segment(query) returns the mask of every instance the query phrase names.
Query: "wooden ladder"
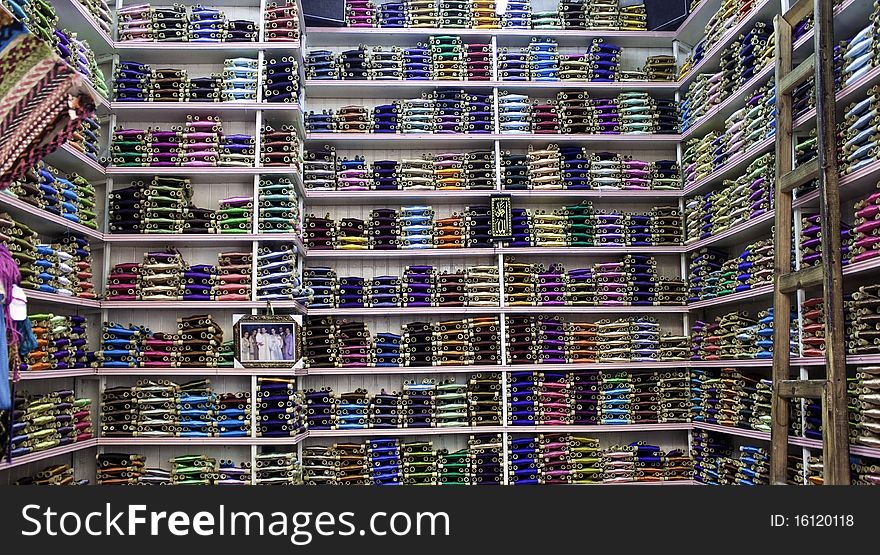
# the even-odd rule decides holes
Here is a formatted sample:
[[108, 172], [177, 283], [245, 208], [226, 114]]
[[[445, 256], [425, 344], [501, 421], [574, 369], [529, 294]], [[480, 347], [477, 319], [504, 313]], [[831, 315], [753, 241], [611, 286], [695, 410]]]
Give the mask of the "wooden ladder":
[[[798, 0], [787, 12], [774, 18], [776, 63], [775, 72], [777, 115], [776, 149], [774, 323], [773, 343], [774, 347], [771, 440], [771, 484], [785, 484], [787, 480], [790, 399], [819, 398], [822, 403], [824, 483], [831, 485], [850, 484], [844, 317], [842, 285], [840, 221], [841, 217], [836, 150], [836, 113], [833, 73], [833, 0]], [[791, 296], [799, 290], [822, 286], [825, 322], [826, 379], [791, 380], [790, 337]], [[821, 265], [791, 272], [791, 260], [793, 224], [792, 193], [798, 186], [818, 180], [822, 258]], [[818, 158], [793, 169], [792, 90], [811, 76], [815, 77], [815, 86], [818, 141]], [[814, 13], [814, 53], [793, 69], [792, 28], [810, 13]]]

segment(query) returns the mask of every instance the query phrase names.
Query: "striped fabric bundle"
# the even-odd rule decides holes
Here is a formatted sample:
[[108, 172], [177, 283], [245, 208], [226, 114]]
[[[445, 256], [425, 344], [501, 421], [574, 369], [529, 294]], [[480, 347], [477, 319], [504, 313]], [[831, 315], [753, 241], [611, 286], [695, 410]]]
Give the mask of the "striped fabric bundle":
[[0, 16], [0, 104], [0, 189], [8, 187], [12, 181], [21, 177], [38, 161], [55, 150], [72, 136], [84, 119], [94, 113], [94, 101], [85, 91], [83, 78], [54, 52], [51, 46], [36, 36], [28, 33], [23, 24], [14, 21], [7, 13]]

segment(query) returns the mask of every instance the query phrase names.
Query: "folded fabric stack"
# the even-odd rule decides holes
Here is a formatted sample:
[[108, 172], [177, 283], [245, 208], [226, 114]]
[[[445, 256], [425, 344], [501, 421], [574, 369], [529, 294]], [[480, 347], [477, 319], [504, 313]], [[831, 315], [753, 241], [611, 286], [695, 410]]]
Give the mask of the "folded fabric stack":
[[219, 208], [215, 214], [217, 229], [217, 233], [234, 234], [243, 234], [250, 233], [252, 228], [253, 206], [253, 197], [230, 197], [228, 198], [219, 200]]
[[847, 353], [851, 355], [857, 355], [874, 354], [880, 352], [880, 334], [876, 325], [880, 315], [880, 285], [864, 285], [844, 297], [845, 306], [846, 328], [848, 338], [847, 345]]
[[372, 438], [367, 443], [369, 478], [371, 485], [400, 485], [403, 476], [402, 471], [402, 462], [400, 450], [400, 440], [393, 438]]
[[196, 42], [256, 42], [258, 37], [258, 26], [255, 22], [248, 20], [226, 20], [225, 14], [219, 10], [197, 6], [191, 9], [190, 19], [189, 40]]
[[294, 246], [286, 244], [272, 245], [261, 244], [258, 250], [257, 261], [257, 300], [290, 300], [302, 298], [303, 293], [296, 263], [296, 252]]
[[273, 103], [284, 102], [292, 103], [298, 101], [300, 92], [298, 63], [295, 57], [289, 56], [280, 56], [273, 58], [268, 58], [263, 67], [263, 98], [265, 102]]
[[68, 262], [73, 257], [68, 253], [54, 247], [57, 245], [51, 245], [39, 242], [36, 246], [34, 265], [38, 272], [36, 280], [39, 285], [36, 290], [68, 297], [72, 297], [71, 283], [69, 275], [75, 272]]
[[825, 328], [824, 303], [821, 297], [806, 298], [801, 304], [802, 308], [802, 319], [801, 356], [808, 357], [824, 357], [825, 353]]
[[728, 254], [724, 251], [708, 248], [701, 248], [691, 260], [689, 273], [690, 289], [689, 303], [709, 299], [772, 284], [774, 258], [772, 239], [766, 239], [748, 245], [738, 258], [728, 258]]
[[695, 76], [688, 88], [684, 99], [679, 106], [682, 115], [681, 128], [682, 133], [688, 129], [715, 106], [721, 103], [727, 94], [727, 89], [722, 88], [722, 73], [702, 73]]
[[[146, 100], [152, 101], [177, 102], [186, 101], [189, 97], [190, 81], [186, 69], [166, 68], [159, 68], [151, 70], [148, 96]], [[223, 87], [220, 83], [219, 75], [212, 75], [212, 84], [216, 83], [217, 87], [213, 91], [217, 101], [224, 99]], [[202, 85], [207, 84], [202, 81]]]
[[8, 2], [7, 10], [10, 15], [25, 25], [28, 32], [42, 40], [47, 47], [52, 47], [57, 55], [66, 62], [69, 67], [79, 73], [106, 98], [107, 92], [102, 73], [98, 70], [94, 55], [88, 43], [78, 39], [77, 34], [65, 29], [58, 28], [59, 17], [54, 7], [51, 3], [43, 1]]
[[[619, 1], [618, 29], [626, 31], [643, 31], [647, 30], [647, 15], [644, 3], [637, 0], [632, 0], [628, 1]], [[592, 5], [596, 6], [596, 2]]]
[[[776, 101], [775, 82], [771, 80], [753, 93], [746, 101], [746, 108], [743, 143], [742, 148], [748, 149], [754, 145], [775, 136], [776, 126]], [[735, 153], [738, 149], [738, 143], [728, 136], [728, 148]]]
[[270, 179], [266, 178], [260, 180], [258, 187], [258, 204], [259, 208], [258, 221], [258, 233], [272, 233], [301, 234], [299, 199], [294, 185], [290, 178], [279, 177]]
[[558, 8], [564, 29], [583, 30], [588, 28], [590, 21], [589, 12], [585, 0], [559, 0], [558, 4]]
[[764, 68], [774, 62], [775, 37], [772, 25], [758, 20], [745, 35], [740, 35], [733, 45], [738, 46], [737, 59], [737, 79], [729, 90], [737, 90], [742, 87]]
[[109, 437], [244, 437], [249, 435], [250, 419], [250, 402], [248, 393], [216, 394], [207, 379], [178, 384], [167, 380], [141, 380], [133, 387], [119, 386], [106, 388], [102, 393], [101, 413], [102, 435]]
[[66, 464], [59, 464], [46, 467], [32, 475], [15, 480], [11, 485], [39, 485], [62, 486], [72, 486], [89, 485], [89, 479], [75, 479], [73, 468]]
[[295, 378], [257, 377], [257, 396], [255, 403], [257, 430], [257, 437], [293, 437], [307, 431], [305, 399], [302, 394], [297, 391]]
[[757, 217], [770, 211], [773, 205], [774, 153], [768, 153], [757, 158], [748, 166], [743, 174], [735, 180], [725, 180], [721, 187], [688, 200], [685, 206], [686, 220], [686, 235], [688, 239], [703, 239], [717, 234], [737, 224]]
[[559, 80], [559, 70], [558, 47], [555, 40], [547, 38], [533, 38], [527, 49], [527, 56], [529, 80], [536, 81], [555, 81]]
[[[479, 435], [469, 437], [467, 447], [452, 453], [445, 449], [435, 450], [431, 442], [416, 442], [402, 443], [399, 439], [379, 437], [369, 439], [361, 443], [335, 444], [331, 446], [306, 446], [303, 450], [302, 474], [304, 483], [312, 485], [335, 485], [350, 484], [373, 485], [454, 485], [501, 484], [500, 451], [502, 447], [500, 437]], [[340, 460], [343, 464], [333, 464]]]
[[88, 340], [84, 317], [78, 315], [68, 316], [49, 313], [39, 313], [28, 315], [36, 341], [36, 348], [23, 357], [18, 366], [18, 372], [31, 372], [61, 370], [68, 370], [74, 368], [85, 368], [98, 365], [96, 353], [88, 350]]
[[509, 437], [506, 448], [509, 454], [506, 471], [508, 483], [516, 485], [530, 485], [539, 483], [539, 465], [541, 461], [538, 450], [539, 438], [535, 437]]
[[[145, 253], [137, 280], [137, 298], [143, 300], [179, 300], [183, 298], [188, 279], [184, 276], [187, 266], [179, 252], [172, 250]], [[210, 271], [205, 273], [210, 275]]]
[[529, 70], [529, 53], [527, 48], [499, 47], [496, 53], [498, 77], [503, 81], [528, 81], [532, 79]]
[[326, 214], [325, 218], [320, 218], [313, 215], [306, 215], [304, 221], [304, 229], [303, 238], [305, 241], [308, 249], [321, 250], [331, 250], [335, 248], [335, 240], [338, 232], [336, 222], [330, 218], [330, 214]]
[[709, 485], [756, 485], [769, 484], [769, 454], [762, 448], [743, 444], [734, 450], [728, 437], [697, 430], [691, 450], [694, 457], [694, 480]]
[[[324, 145], [318, 149], [314, 148], [309, 149], [304, 152], [302, 169], [303, 173], [303, 184], [306, 189], [312, 189], [326, 191], [330, 191], [338, 188], [337, 171], [336, 149], [328, 145]], [[391, 174], [386, 177], [392, 179], [393, 169]]]
[[562, 305], [635, 304], [677, 305], [685, 303], [684, 282], [679, 279], [661, 278], [657, 281], [656, 270], [656, 260], [650, 257], [638, 255], [627, 255], [619, 263], [598, 263], [587, 269], [576, 269], [567, 271], [558, 264], [547, 270], [540, 264], [521, 264], [512, 260], [505, 263], [505, 297], [507, 306], [549, 306]]
[[130, 325], [126, 326], [112, 322], [104, 322], [101, 344], [101, 350], [97, 352], [102, 367], [109, 368], [135, 368], [164, 363], [166, 355], [170, 359], [171, 345], [165, 342], [164, 337], [154, 338], [148, 349], [154, 352], [158, 360], [147, 360], [144, 352], [148, 350], [145, 341], [154, 334], [147, 328]]
[[77, 0], [89, 13], [92, 17], [94, 22], [109, 36], [112, 35], [112, 29], [113, 25], [111, 12], [105, 0]]
[[170, 485], [247, 485], [251, 483], [251, 471], [248, 463], [242, 463], [242, 466], [236, 466], [232, 460], [219, 460], [203, 455], [184, 455], [170, 459], [171, 468], [170, 473]]
[[815, 81], [812, 77], [797, 86], [792, 90], [792, 115], [795, 120], [799, 119], [812, 109], [815, 109]]
[[255, 460], [256, 465], [252, 471], [255, 485], [302, 485], [302, 466], [295, 453], [273, 452], [261, 452], [256, 455]]
[[299, 40], [300, 36], [300, 15], [298, 9], [298, 3], [294, 0], [269, 2], [264, 9], [264, 23], [265, 41], [270, 42], [293, 42]]
[[[302, 450], [302, 469], [303, 483], [309, 485], [331, 485], [336, 483], [336, 469], [334, 465], [334, 461], [335, 455], [332, 447], [320, 446], [305, 446]], [[356, 457], [350, 457], [347, 461], [350, 461]], [[347, 466], [352, 463], [348, 462]], [[366, 470], [362, 465], [362, 469]]]
[[713, 162], [713, 143], [715, 143], [718, 137], [718, 131], [711, 131], [701, 138], [696, 138], [688, 139], [686, 143], [686, 147], [682, 155], [682, 164], [684, 168], [684, 188], [689, 188], [695, 186], [698, 181], [712, 173], [714, 169]]
[[721, 484], [744, 485], [766, 485], [770, 483], [770, 459], [769, 452], [763, 448], [754, 446], [744, 445], [739, 447], [739, 457], [734, 465], [725, 465], [722, 469]]
[[37, 268], [35, 264], [37, 258], [36, 245], [39, 239], [38, 234], [26, 226], [13, 220], [6, 212], [0, 214], [0, 242], [8, 249], [22, 276], [21, 288], [39, 290], [50, 287], [48, 283], [52, 279], [51, 275], [42, 268]]
[[[128, 341], [128, 346], [123, 342], [123, 346], [130, 347], [131, 340], [123, 335], [134, 332], [133, 338], [142, 339], [142, 345], [138, 345], [133, 354], [140, 355], [139, 366], [149, 368], [167, 368], [179, 366], [181, 361], [177, 360], [178, 346], [181, 340], [179, 335], [175, 333], [153, 332], [146, 328], [122, 330], [122, 341]], [[200, 363], [195, 365], [201, 367]], [[112, 334], [117, 335], [118, 331]]]
[[675, 81], [676, 67], [675, 58], [668, 55], [655, 55], [653, 56], [648, 56], [644, 67], [636, 79], [630, 79], [625, 75], [633, 72], [625, 72], [622, 75], [622, 80], [637, 80], [660, 81]]
[[840, 66], [840, 86], [845, 87], [857, 81], [880, 62], [880, 46], [875, 39], [880, 29], [880, 14], [876, 6], [869, 17], [870, 22], [868, 26], [862, 29], [850, 39], [842, 43], [843, 48], [840, 54], [841, 59]]
[[90, 117], [83, 117], [69, 138], [67, 145], [80, 152], [92, 160], [102, 165], [104, 164], [99, 161], [101, 126], [97, 119]]
[[506, 3], [504, 11], [501, 15], [500, 24], [501, 28], [531, 28], [531, 2], [526, 0], [511, 0]]
[[198, 208], [192, 205], [191, 201], [193, 190], [189, 179], [183, 178], [154, 176], [150, 182], [135, 182], [129, 187], [110, 191], [108, 197], [108, 230], [112, 233], [206, 233], [215, 231], [213, 211]]
[[[756, 320], [736, 311], [717, 318], [711, 323], [699, 320], [692, 326], [691, 337], [691, 360], [732, 360], [758, 358], [763, 359], [772, 358], [773, 342], [773, 308], [758, 312]], [[790, 315], [792, 321], [791, 338], [789, 342], [790, 353], [798, 354], [796, 313]]]
[[[462, 218], [454, 215], [450, 218], [433, 219], [433, 211], [427, 206], [403, 207], [398, 213], [391, 209], [374, 210], [368, 223], [360, 219], [346, 218], [337, 223], [328, 217], [322, 218], [310, 215], [305, 218], [306, 240], [309, 249], [414, 249], [437, 248], [442, 244], [458, 246], [460, 241], [465, 248], [490, 248], [496, 243], [489, 233], [490, 219], [488, 206], [472, 206], [467, 208]], [[585, 201], [580, 204], [565, 207], [552, 213], [537, 212], [521, 209], [513, 209], [513, 239], [506, 242], [507, 246], [537, 247], [655, 245], [681, 245], [681, 217], [676, 207], [653, 207], [649, 213], [639, 214], [630, 213], [608, 214], [595, 212], [590, 202]], [[458, 232], [463, 224], [463, 233]]]
[[115, 69], [113, 80], [113, 99], [117, 101], [142, 102], [150, 99], [153, 91], [152, 82], [152, 70], [149, 66], [137, 62], [120, 60]]
[[499, 100], [499, 115], [502, 133], [595, 134], [664, 134], [677, 133], [680, 127], [678, 108], [673, 100], [653, 99], [648, 93], [632, 92], [622, 93], [614, 98], [590, 98], [587, 92], [566, 91], [558, 93], [555, 102], [537, 103], [526, 95], [501, 93]]
[[513, 425], [531, 426], [538, 425], [567, 425], [572, 423], [574, 406], [571, 397], [571, 384], [565, 373], [557, 372], [511, 372], [508, 382], [508, 424]]
[[176, 341], [181, 344], [175, 345], [175, 363], [182, 367], [218, 367], [220, 348], [223, 342], [223, 331], [211, 315], [195, 315], [187, 317], [178, 318]]
[[[603, 483], [656, 482], [663, 481], [663, 462], [664, 453], [659, 446], [650, 445], [640, 441], [624, 445], [615, 445], [602, 452], [603, 474]], [[678, 450], [672, 452], [673, 456], [678, 456]]]
[[722, 0], [720, 7], [712, 16], [707, 23], [702, 37], [687, 56], [684, 63], [680, 68], [678, 78], [682, 79], [702, 60], [706, 53], [712, 50], [715, 45], [719, 42], [736, 23], [750, 12], [754, 2], [750, 2], [742, 9], [738, 0]]
[[229, 166], [250, 167], [254, 165], [254, 140], [252, 136], [235, 134], [223, 134], [220, 120], [213, 116], [208, 116], [202, 119], [198, 116], [188, 116], [183, 130], [169, 130], [151, 129], [145, 130], [117, 128], [114, 132], [113, 142], [111, 146], [112, 164], [116, 166], [186, 167]]
[[542, 434], [538, 436], [510, 438], [508, 447], [509, 457], [507, 473], [509, 483], [517, 485], [542, 484], [589, 484], [602, 483], [649, 482], [690, 479], [692, 472], [692, 462], [690, 457], [676, 449], [665, 452], [659, 447], [637, 442], [622, 446], [600, 447], [599, 439], [559, 434]]
[[129, 454], [104, 452], [96, 454], [96, 480], [98, 485], [135, 485], [142, 484], [147, 485], [157, 483], [164, 484], [169, 482], [168, 477], [161, 474], [168, 474], [160, 469], [152, 474], [146, 467], [146, 456], [139, 454]]
[[348, 27], [370, 27], [379, 26], [378, 14], [372, 0], [351, 0], [345, 2], [345, 7], [346, 23]]
[[722, 266], [728, 260], [726, 251], [704, 247], [692, 254], [689, 264], [689, 297], [687, 302], [695, 302], [714, 298], [718, 296], [718, 281]]
[[408, 485], [438, 485], [438, 456], [432, 442], [410, 442], [401, 444], [401, 451], [403, 466], [403, 484]]
[[141, 4], [117, 9], [118, 33], [119, 41], [200, 42], [253, 42], [257, 40], [258, 28], [254, 22], [245, 20], [228, 20], [223, 12], [213, 8], [194, 6], [188, 9], [183, 5], [176, 5], [169, 7], [154, 7], [147, 4]]
[[[106, 469], [98, 468], [98, 481], [103, 484], [108, 483], [112, 485], [171, 486], [171, 473], [163, 468], [146, 466], [146, 457], [139, 455], [116, 454], [110, 453], [108, 458], [98, 454], [98, 465], [104, 465], [123, 464], [122, 468], [112, 466]], [[105, 480], [101, 481], [104, 474]], [[110, 471], [105, 473], [104, 470]]]
[[[620, 80], [620, 60], [622, 49], [618, 46], [604, 42], [604, 39], [598, 38], [594, 38], [589, 48], [584, 60], [588, 68], [585, 80], [597, 82], [612, 82]], [[564, 72], [561, 79], [566, 79]]]
[[408, 80], [429, 80], [433, 72], [433, 59], [425, 45], [421, 44], [413, 47], [404, 47], [401, 51], [401, 74], [403, 79]]
[[[397, 46], [386, 47], [378, 46], [371, 46], [369, 52], [368, 78], [376, 80], [397, 80], [423, 78], [423, 74], [413, 72], [409, 74], [404, 73], [405, 62], [402, 48]], [[334, 77], [331, 71], [327, 71], [326, 60], [325, 58], [312, 74], [317, 74], [317, 78], [339, 78], [338, 74]], [[420, 61], [422, 54], [418, 54], [419, 58]]]
[[693, 430], [690, 453], [693, 460], [694, 480], [707, 485], [720, 485], [719, 481], [722, 465], [727, 463], [732, 452], [732, 445], [731, 436], [709, 432], [704, 430]]
[[[840, 222], [842, 264], [846, 265], [850, 262], [858, 262], [872, 256], [864, 257], [854, 254], [859, 246], [866, 245], [870, 246], [873, 242], [873, 229], [877, 228], [880, 223], [873, 220], [859, 223], [854, 228], [848, 224]], [[800, 234], [800, 242], [802, 257], [801, 261], [803, 266], [816, 266], [821, 264], [822, 252], [820, 218], [819, 214], [809, 214], [802, 216]]]
[[257, 98], [257, 77], [260, 70], [258, 60], [247, 58], [236, 58], [225, 60], [222, 73], [223, 78], [221, 99], [228, 102], [233, 101], [256, 102]]
[[142, 4], [117, 9], [117, 33], [120, 41], [157, 41], [180, 42], [189, 40], [189, 23], [185, 6], [177, 5], [165, 8], [157, 8]]
[[340, 52], [336, 61], [336, 65], [341, 69], [340, 74], [343, 79], [360, 80], [365, 80], [368, 76], [368, 54], [366, 46], [361, 45], [354, 49]]
[[84, 80], [94, 87], [102, 97], [109, 98], [109, 92], [103, 74], [99, 68], [94, 53], [87, 42], [79, 39], [76, 34], [65, 29], [56, 29], [54, 31], [55, 44], [62, 58], [66, 61], [83, 76]]
[[880, 224], [877, 219], [877, 215], [880, 211], [880, 192], [875, 192], [857, 201], [854, 206], [855, 216], [854, 227], [849, 229], [849, 236], [843, 235], [845, 225], [841, 222], [841, 245], [845, 255], [842, 262], [845, 264], [849, 262], [856, 263], [874, 258], [880, 253], [880, 237], [876, 236], [876, 230]]
[[467, 454], [462, 468], [455, 464], [456, 474], [463, 474], [463, 477], [456, 476], [455, 480], [449, 480], [452, 465], [451, 454], [441, 450], [439, 462], [441, 470], [441, 484], [456, 483], [475, 485], [500, 485], [503, 480], [502, 452], [504, 448], [503, 440], [500, 434], [493, 435], [473, 435], [468, 438], [467, 447], [459, 451]]
[[500, 91], [498, 100], [499, 126], [500, 132], [504, 134], [515, 133], [525, 133], [534, 127], [530, 124], [534, 119], [533, 111], [534, 107], [525, 94], [511, 94], [504, 91]]
[[294, 125], [283, 125], [279, 131], [268, 125], [264, 125], [262, 129], [261, 158], [261, 165], [269, 167], [277, 166], [292, 167], [297, 166], [300, 162], [300, 147], [298, 134]]
[[76, 398], [74, 390], [59, 390], [43, 394], [31, 395], [25, 392], [16, 392], [12, 400], [13, 405], [8, 454], [13, 458], [39, 452], [51, 448], [65, 446], [93, 438], [91, 422], [91, 399]]
[[670, 160], [661, 160], [650, 162], [635, 160], [621, 154], [606, 152], [589, 152], [585, 147], [576, 147], [548, 145], [546, 149], [529, 151], [525, 156], [506, 153], [502, 154], [502, 174], [503, 188], [511, 190], [525, 189], [544, 190], [569, 189], [602, 189], [613, 190], [678, 189], [682, 185], [677, 162]]
[[[360, 366], [372, 365], [391, 366], [442, 366], [446, 365], [499, 364], [499, 324], [497, 316], [433, 323], [415, 322], [402, 325], [401, 336], [385, 333], [376, 335], [376, 341], [371, 340], [369, 331], [361, 323], [338, 321], [331, 318], [318, 317], [308, 319], [306, 326], [306, 364], [311, 367], [332, 367], [342, 365], [347, 360]], [[346, 355], [345, 361], [338, 355], [344, 351]]]
[[10, 184], [9, 191], [22, 201], [34, 207], [63, 217], [68, 220], [84, 225], [97, 230], [95, 207], [95, 189], [86, 179], [74, 173], [65, 176], [61, 171], [40, 161], [21, 177]]
[[[844, 119], [841, 123], [843, 128], [842, 137], [843, 144], [838, 148], [838, 156], [841, 174], [846, 175], [856, 172], [857, 170], [878, 160], [876, 144], [880, 135], [877, 131], [874, 122], [880, 112], [880, 86], [875, 86], [868, 90], [866, 99], [847, 106]], [[812, 140], [809, 145], [799, 145], [804, 153], [803, 160], [806, 161], [813, 157], [806, 153], [812, 150]]]
[[[428, 42], [428, 52], [430, 53], [432, 68], [430, 79], [435, 80], [446, 80], [461, 81], [465, 80], [467, 73], [466, 66], [467, 62], [466, 53], [470, 51], [470, 44], [465, 51], [465, 46], [461, 38], [457, 36], [430, 36]], [[483, 45], [473, 45], [480, 49]]]
[[880, 367], [872, 366], [858, 368], [850, 390], [850, 407], [856, 407], [856, 414], [851, 413], [853, 423], [850, 435], [852, 443], [872, 447], [880, 447]]
[[698, 371], [693, 373], [695, 377], [692, 383], [691, 398], [691, 409], [692, 419], [696, 421], [768, 432], [771, 424], [771, 404], [772, 384], [771, 380], [746, 374], [734, 368], [723, 368], [718, 371]]

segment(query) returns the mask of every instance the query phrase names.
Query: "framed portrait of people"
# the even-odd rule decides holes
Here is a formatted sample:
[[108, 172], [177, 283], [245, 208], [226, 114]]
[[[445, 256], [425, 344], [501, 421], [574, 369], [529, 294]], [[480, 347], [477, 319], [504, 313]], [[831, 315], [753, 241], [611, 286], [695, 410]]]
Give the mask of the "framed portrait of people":
[[292, 315], [243, 315], [234, 323], [235, 360], [241, 367], [268, 368], [293, 368], [300, 361], [300, 325]]

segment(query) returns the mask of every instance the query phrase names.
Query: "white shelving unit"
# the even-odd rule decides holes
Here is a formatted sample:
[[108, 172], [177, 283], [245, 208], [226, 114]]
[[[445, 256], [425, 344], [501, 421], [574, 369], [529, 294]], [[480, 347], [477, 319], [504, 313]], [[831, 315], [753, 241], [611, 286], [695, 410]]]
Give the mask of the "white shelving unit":
[[[210, 378], [221, 391], [256, 391], [257, 376], [296, 376], [302, 388], [329, 385], [340, 392], [356, 386], [396, 388], [407, 377], [439, 377], [499, 371], [504, 385], [510, 372], [523, 370], [574, 371], [581, 369], [648, 371], [659, 369], [732, 367], [769, 376], [770, 359], [574, 365], [256, 369], [228, 368], [142, 369], [95, 368], [27, 373], [17, 386], [38, 389], [74, 384], [92, 397], [95, 439], [0, 462], [0, 484], [65, 457], [85, 468], [93, 468], [95, 450], [134, 450], [167, 459], [175, 454], [208, 452], [253, 463], [259, 448], [300, 448], [305, 443], [333, 443], [337, 438], [373, 436], [423, 437], [454, 447], [474, 433], [501, 433], [505, 441], [512, 434], [566, 432], [596, 434], [603, 439], [654, 437], [673, 447], [688, 447], [692, 430], [708, 430], [751, 442], [769, 442], [768, 433], [703, 423], [593, 426], [512, 426], [379, 430], [315, 430], [287, 438], [106, 438], [97, 433], [100, 391], [105, 387], [148, 377], [167, 379]], [[496, 153], [550, 143], [573, 143], [597, 150], [615, 150], [649, 159], [680, 158], [682, 142], [723, 126], [724, 119], [743, 106], [744, 98], [773, 77], [771, 64], [680, 134], [651, 136], [591, 135], [391, 135], [305, 134], [302, 111], [346, 104], [374, 104], [389, 98], [407, 98], [435, 88], [461, 88], [488, 91], [497, 97], [502, 90], [522, 92], [536, 98], [550, 97], [563, 90], [586, 90], [595, 95], [613, 95], [626, 90], [645, 90], [658, 97], [681, 99], [696, 74], [717, 69], [722, 50], [757, 21], [768, 21], [787, 6], [787, 0], [756, 0], [753, 10], [731, 27], [682, 80], [666, 83], [527, 83], [498, 81], [438, 82], [362, 82], [305, 80], [301, 104], [233, 103], [139, 103], [99, 101], [99, 114], [106, 114], [107, 138], [116, 124], [182, 122], [187, 114], [218, 114], [224, 122], [247, 127], [257, 137], [263, 122], [296, 125], [305, 145], [332, 144], [345, 153], [369, 152], [379, 158], [412, 151], [494, 149]], [[258, 233], [256, 221], [252, 233], [241, 235], [117, 235], [72, 223], [6, 195], [0, 195], [0, 208], [41, 234], [56, 235], [69, 231], [87, 236], [96, 254], [95, 283], [100, 288], [114, 263], [137, 260], [144, 249], [175, 245], [188, 253], [216, 253], [225, 248], [255, 249], [261, 241], [291, 242], [301, 255], [301, 264], [331, 265], [354, 273], [371, 263], [377, 271], [401, 271], [406, 264], [427, 262], [449, 266], [492, 263], [502, 267], [506, 259], [562, 261], [568, 267], [630, 253], [653, 254], [666, 272], [686, 278], [688, 255], [705, 246], [737, 248], [771, 233], [772, 213], [734, 226], [711, 237], [680, 246], [605, 248], [503, 248], [415, 251], [308, 251], [297, 236]], [[502, 191], [499, 172], [493, 191], [305, 191], [298, 167], [208, 168], [106, 168], [65, 146], [46, 160], [62, 170], [76, 171], [106, 191], [154, 175], [188, 175], [201, 195], [215, 203], [231, 191], [256, 196], [259, 179], [272, 175], [293, 178], [305, 211], [357, 214], [372, 207], [422, 203], [436, 205], [441, 213], [471, 204], [486, 203], [490, 194], [510, 193], [516, 206], [558, 206], [590, 198], [597, 206], [684, 206], [684, 200], [738, 176], [758, 156], [774, 149], [770, 138], [729, 159], [725, 165], [686, 189], [639, 191]], [[251, 56], [263, 59], [280, 53], [301, 57], [304, 49], [365, 44], [410, 45], [439, 33], [490, 42], [494, 51], [505, 46], [525, 46], [532, 36], [552, 36], [564, 47], [583, 46], [597, 35], [636, 53], [667, 51], [683, 61], [684, 53], [695, 45], [721, 0], [703, 0], [676, 32], [620, 32], [517, 30], [305, 28], [302, 41], [290, 43], [260, 42], [243, 44], [123, 43], [106, 36], [76, 0], [60, 0], [54, 3], [64, 26], [77, 30], [110, 65], [107, 82], [120, 58], [171, 66], [193, 62], [215, 67], [228, 57]], [[640, 314], [657, 315], [665, 330], [688, 334], [692, 320], [736, 310], [765, 307], [771, 302], [771, 287], [760, 288], [677, 307], [510, 307], [502, 294], [499, 307], [440, 309], [305, 309], [296, 303], [271, 303], [280, 312], [365, 319], [373, 332], [429, 315], [508, 314], [565, 314], [567, 318], [597, 319]], [[102, 321], [130, 321], [168, 330], [175, 325], [176, 317], [214, 309], [230, 334], [232, 315], [265, 312], [267, 303], [254, 299], [243, 303], [141, 302], [94, 301], [31, 292], [29, 296], [35, 307], [89, 315], [89, 335], [95, 344]], [[840, 40], [853, 35], [863, 24], [871, 7], [855, 0], [843, 0], [836, 10], [835, 24]], [[847, 203], [873, 189], [880, 177], [880, 161], [840, 180]], [[880, 67], [837, 94], [838, 108], [864, 97], [868, 88], [880, 82]], [[208, 3], [259, 20], [266, 0], [219, 0]], [[876, 274], [880, 259], [845, 266], [844, 275], [853, 279]], [[803, 377], [821, 370], [823, 359], [792, 358]], [[802, 448], [805, 457], [822, 446], [820, 441], [793, 437], [790, 442]], [[795, 201], [799, 211], [815, 207], [818, 195], [809, 192]], [[848, 357], [849, 365], [880, 364], [880, 356]], [[796, 55], [812, 49], [811, 31], [794, 45]], [[880, 449], [853, 447], [852, 454], [880, 458]], [[814, 125], [815, 111], [798, 119], [800, 129]]]

